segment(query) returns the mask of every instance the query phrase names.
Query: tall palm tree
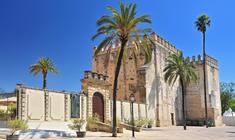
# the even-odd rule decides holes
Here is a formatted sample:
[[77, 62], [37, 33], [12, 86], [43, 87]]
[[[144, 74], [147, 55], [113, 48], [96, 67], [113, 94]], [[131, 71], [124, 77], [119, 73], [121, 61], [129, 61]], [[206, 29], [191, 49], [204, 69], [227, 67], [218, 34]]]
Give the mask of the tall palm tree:
[[[107, 6], [107, 9], [111, 11], [112, 15], [105, 15], [98, 19], [97, 22], [97, 26], [99, 27], [96, 34], [92, 37], [93, 40], [97, 37], [101, 35], [105, 35], [105, 39], [101, 41], [101, 42], [96, 49], [94, 56], [96, 56], [102, 49], [106, 49], [112, 46], [116, 41], [120, 42], [121, 46], [116, 46], [118, 49], [117, 60], [114, 78], [113, 89], [113, 123], [112, 136], [115, 137], [117, 136], [116, 121], [116, 99], [118, 80], [119, 73], [121, 66], [124, 53], [128, 45], [126, 44], [131, 44], [135, 42], [134, 44], [140, 44], [140, 38], [145, 39], [149, 39], [149, 37], [141, 37], [146, 34], [147, 34], [152, 31], [151, 30], [150, 28], [139, 29], [137, 26], [142, 23], [151, 23], [149, 15], [145, 15], [137, 17], [136, 4], [127, 4], [125, 5], [124, 3], [120, 2], [120, 10], [116, 9], [115, 8], [111, 6]], [[144, 53], [148, 61], [151, 56], [149, 50], [149, 46], [140, 45], [142, 46], [136, 45], [135, 46], [133, 50], [132, 48], [133, 54], [136, 54], [136, 52], [140, 52], [140, 50]]]
[[207, 27], [209, 27], [211, 22], [210, 18], [206, 15], [202, 15], [197, 18], [197, 21], [195, 21], [195, 25], [198, 31], [202, 33], [203, 37], [203, 69], [204, 85], [204, 92], [205, 108], [205, 122], [207, 129], [208, 127], [208, 120], [207, 103], [207, 93], [206, 76], [206, 48], [205, 44], [206, 34]]
[[164, 69], [164, 78], [167, 83], [173, 86], [178, 79], [182, 88], [182, 109], [184, 130], [186, 130], [186, 121], [185, 106], [185, 102], [186, 88], [189, 83], [196, 80], [197, 78], [195, 71], [195, 66], [191, 63], [189, 58], [187, 57], [186, 59], [184, 58], [182, 53], [178, 54], [180, 55], [174, 54], [169, 55], [168, 59], [167, 60], [167, 64], [165, 68]]
[[42, 73], [43, 77], [43, 89], [46, 89], [47, 87], [47, 76], [48, 72], [51, 72], [57, 74], [58, 72], [57, 67], [56, 69], [53, 63], [50, 59], [45, 57], [42, 57], [38, 59], [37, 63], [32, 65], [29, 67], [30, 73], [34, 75], [35, 76], [40, 73]]

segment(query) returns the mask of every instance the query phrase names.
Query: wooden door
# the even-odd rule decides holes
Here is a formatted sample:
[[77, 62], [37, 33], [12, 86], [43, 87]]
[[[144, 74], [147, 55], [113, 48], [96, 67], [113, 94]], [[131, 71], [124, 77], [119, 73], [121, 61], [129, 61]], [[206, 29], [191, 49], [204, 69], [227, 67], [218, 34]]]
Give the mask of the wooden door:
[[93, 109], [92, 107], [93, 111], [93, 116], [95, 113], [99, 115], [101, 123], [102, 122], [104, 122], [104, 102], [102, 94], [101, 94], [97, 92], [95, 93], [94, 94], [92, 99], [92, 103]]

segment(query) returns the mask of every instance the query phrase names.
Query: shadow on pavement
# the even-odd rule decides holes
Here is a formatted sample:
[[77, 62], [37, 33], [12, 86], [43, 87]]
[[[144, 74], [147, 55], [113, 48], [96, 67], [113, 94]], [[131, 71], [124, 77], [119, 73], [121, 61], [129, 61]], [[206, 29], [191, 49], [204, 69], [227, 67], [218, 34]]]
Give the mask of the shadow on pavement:
[[163, 129], [151, 129], [150, 129], [145, 128], [141, 130], [145, 131], [163, 131]]
[[39, 130], [31, 129], [24, 132], [21, 132], [20, 135], [21, 135], [20, 137], [25, 139], [29, 138], [27, 139], [38, 138], [42, 138], [46, 139], [52, 137], [58, 137], [56, 136], [63, 137], [71, 138], [74, 136], [72, 136], [67, 133], [63, 131], [49, 130]]
[[227, 131], [227, 133], [234, 133], [235, 135], [235, 132]]

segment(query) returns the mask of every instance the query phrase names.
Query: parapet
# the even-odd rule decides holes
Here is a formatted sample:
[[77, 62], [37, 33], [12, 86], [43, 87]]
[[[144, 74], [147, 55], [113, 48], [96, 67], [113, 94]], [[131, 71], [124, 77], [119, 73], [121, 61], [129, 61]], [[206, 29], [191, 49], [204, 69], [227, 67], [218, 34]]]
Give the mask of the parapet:
[[[118, 51], [117, 47], [111, 46], [103, 48], [102, 48], [97, 55], [98, 56], [106, 55], [109, 50], [112, 54], [113, 53]], [[97, 47], [93, 47], [93, 56], [95, 52], [96, 51]], [[117, 43], [116, 46], [118, 45]], [[93, 57], [94, 59], [94, 56]]]
[[36, 87], [32, 87], [28, 86], [25, 85], [20, 83], [21, 84], [17, 83], [19, 84], [16, 84], [16, 89], [27, 89], [38, 90], [42, 91], [53, 92], [65, 94], [77, 94], [79, 93], [74, 91], [60, 90], [48, 89], [44, 89]]
[[[151, 35], [154, 40], [155, 41], [159, 44], [160, 44], [167, 49], [172, 52], [177, 54], [182, 51], [178, 49], [173, 45], [173, 44], [166, 40], [162, 37], [154, 32]], [[99, 54], [99, 55], [106, 54], [109, 47], [106, 47], [100, 51]], [[111, 52], [113, 52], [117, 51], [117, 47], [110, 46], [111, 48]], [[120, 46], [120, 42], [119, 41], [115, 41], [115, 44], [112, 45], [116, 46]], [[93, 49], [93, 53], [94, 53], [97, 47], [94, 47]], [[129, 42], [128, 44], [130, 45]], [[130, 42], [132, 42], [131, 40]]]
[[154, 40], [158, 43], [162, 45], [164, 47], [170, 51], [171, 51], [177, 54], [181, 52], [179, 49], [178, 49], [172, 44], [170, 42], [166, 40], [162, 37], [154, 32], [151, 34], [151, 35]]
[[218, 60], [217, 60], [214, 58], [208, 55], [206, 57], [206, 61], [207, 65], [214, 66], [212, 67], [218, 68]]
[[196, 56], [192, 56], [191, 61], [192, 63], [197, 64], [203, 64], [203, 60], [201, 56], [202, 55], [198, 55], [196, 59]]
[[[214, 58], [210, 56], [207, 55], [206, 58], [206, 64], [213, 67], [218, 68], [218, 61]], [[196, 60], [196, 56], [192, 56], [191, 62], [195, 64], [203, 64], [203, 59], [201, 55], [198, 55]]]
[[101, 74], [96, 73], [91, 71], [85, 71], [84, 74], [84, 79], [90, 79], [104, 81], [108, 81], [108, 76]]

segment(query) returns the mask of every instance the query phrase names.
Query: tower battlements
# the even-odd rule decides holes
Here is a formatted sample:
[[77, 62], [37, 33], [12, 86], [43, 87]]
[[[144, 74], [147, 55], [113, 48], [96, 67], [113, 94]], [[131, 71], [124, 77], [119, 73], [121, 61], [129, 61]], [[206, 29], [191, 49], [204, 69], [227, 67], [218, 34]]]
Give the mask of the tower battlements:
[[[216, 59], [212, 57], [207, 55], [206, 58], [206, 64], [210, 66], [214, 67], [218, 69], [218, 60], [216, 60]], [[196, 56], [192, 56], [191, 61], [192, 63], [197, 64], [203, 64], [203, 59], [201, 55], [198, 55], [196, 59]]]
[[89, 71], [85, 71], [84, 74], [84, 79], [95, 80], [104, 81], [108, 81], [108, 76], [101, 74], [99, 74], [95, 72]]
[[182, 52], [178, 49], [172, 44], [168, 41], [166, 40], [162, 37], [154, 32], [150, 35], [152, 35], [152, 37], [154, 40], [155, 41], [159, 44], [161, 45], [170, 51], [171, 51], [177, 54], [180, 52]]
[[218, 69], [218, 60], [217, 60], [214, 58], [208, 55], [206, 57], [206, 64], [216, 68]]
[[[178, 54], [178, 53], [182, 51], [178, 49], [177, 49], [175, 45], [174, 45], [168, 41], [166, 40], [162, 37], [154, 32], [151, 34], [151, 35], [154, 41], [156, 42], [168, 50], [174, 53]], [[107, 49], [103, 49], [99, 52], [99, 56], [100, 55], [107, 53], [108, 48], [107, 46]], [[113, 48], [109, 51], [114, 52], [118, 51], [117, 50], [117, 47], [111, 47]], [[116, 42], [115, 44], [116, 46], [120, 46], [120, 42]], [[95, 51], [97, 47], [94, 47], [93, 50], [93, 54], [94, 52]], [[129, 42], [128, 45], [131, 45]]]
[[191, 61], [192, 63], [197, 64], [203, 64], [203, 60], [201, 55], [196, 56], [198, 57], [194, 56], [192, 56]]

